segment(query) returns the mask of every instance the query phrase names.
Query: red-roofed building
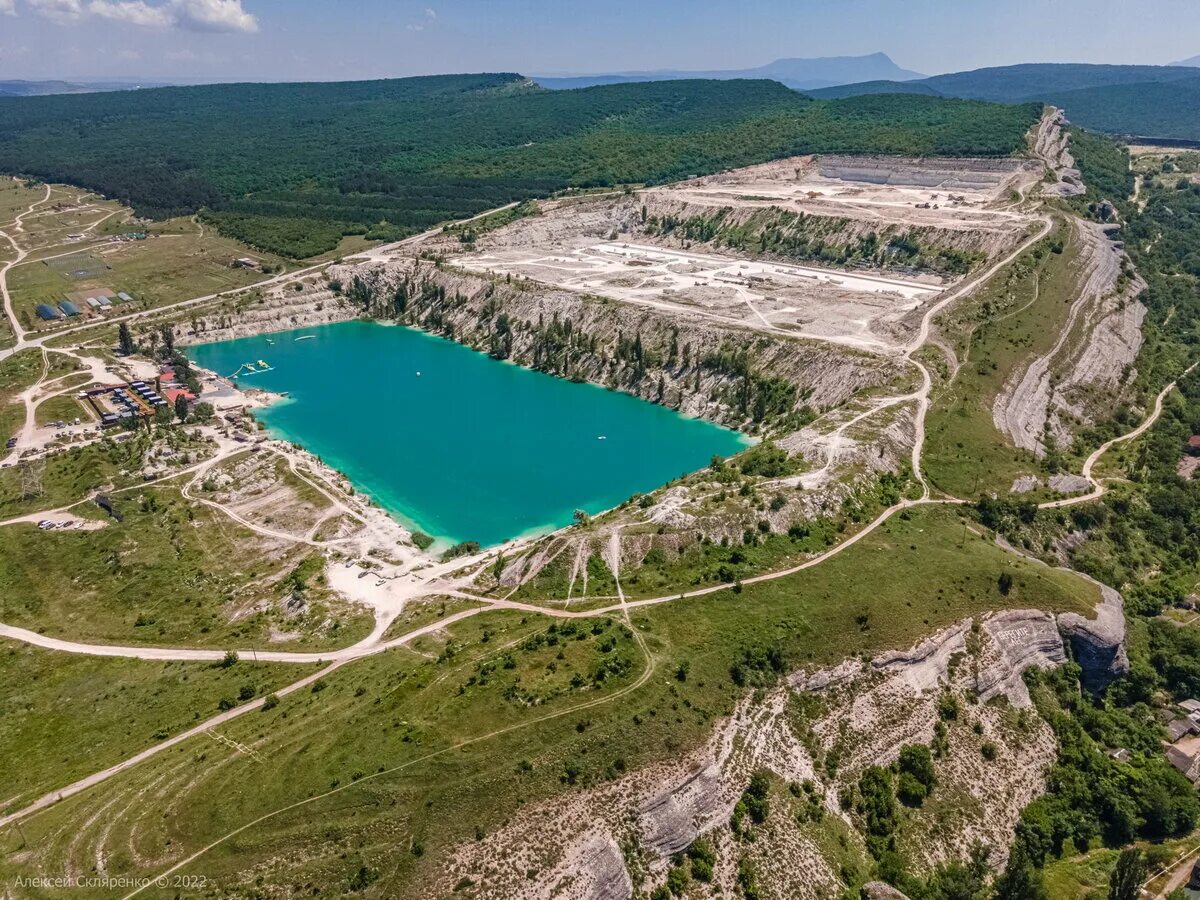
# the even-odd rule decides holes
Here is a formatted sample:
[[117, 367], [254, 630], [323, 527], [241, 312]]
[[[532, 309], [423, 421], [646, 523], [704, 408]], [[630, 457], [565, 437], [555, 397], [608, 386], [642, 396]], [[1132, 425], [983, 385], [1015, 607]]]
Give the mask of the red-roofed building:
[[197, 400], [196, 396], [189, 391], [183, 388], [167, 388], [162, 391], [162, 396], [166, 399], [169, 404], [174, 405], [178, 397], [182, 396], [189, 404]]

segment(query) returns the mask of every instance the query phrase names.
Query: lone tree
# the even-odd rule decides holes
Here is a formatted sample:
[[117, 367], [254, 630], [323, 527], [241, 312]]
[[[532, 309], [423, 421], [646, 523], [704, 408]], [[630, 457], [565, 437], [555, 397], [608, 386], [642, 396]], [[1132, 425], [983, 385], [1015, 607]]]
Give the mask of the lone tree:
[[182, 394], [178, 394], [175, 399], [174, 404], [174, 412], [176, 417], [181, 422], [186, 421], [189, 413], [189, 408], [187, 398]]
[[1137, 900], [1141, 892], [1141, 886], [1147, 875], [1147, 865], [1141, 851], [1136, 848], [1129, 848], [1122, 851], [1110, 876], [1109, 900]]
[[170, 323], [162, 325], [161, 333], [164, 356], [170, 356], [174, 353], [175, 345], [175, 339], [173, 327]]
[[133, 354], [137, 349], [130, 330], [128, 324], [123, 322], [119, 326], [118, 335], [119, 347], [122, 354], [126, 356]]

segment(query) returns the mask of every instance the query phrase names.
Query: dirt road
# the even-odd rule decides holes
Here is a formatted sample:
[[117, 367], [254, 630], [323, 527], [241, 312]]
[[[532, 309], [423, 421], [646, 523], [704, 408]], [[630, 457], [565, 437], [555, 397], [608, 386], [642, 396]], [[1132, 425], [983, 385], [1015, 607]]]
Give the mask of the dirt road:
[[33, 203], [23, 212], [17, 216], [11, 224], [0, 230], [0, 234], [12, 247], [15, 257], [0, 266], [0, 297], [2, 297], [4, 312], [14, 336], [15, 346], [7, 350], [0, 350], [0, 361], [10, 355], [23, 345], [25, 332], [16, 316], [7, 282], [8, 272], [27, 257], [30, 251], [22, 248], [9, 231], [23, 232], [23, 219], [34, 212], [36, 208], [50, 199], [51, 193], [50, 185], [46, 185], [44, 198]]
[[[1048, 509], [1067, 507], [1097, 499], [1107, 493], [1107, 488], [1092, 475], [1092, 470], [1101, 457], [1113, 446], [1135, 439], [1152, 427], [1161, 415], [1165, 398], [1177, 386], [1178, 378], [1163, 388], [1156, 397], [1152, 411], [1142, 423], [1131, 431], [1107, 441], [1094, 451], [1086, 460], [1080, 473], [1093, 485], [1091, 492], [1074, 497], [1039, 504], [1039, 508]], [[1184, 377], [1192, 372], [1200, 362], [1196, 362], [1189, 366], [1180, 377]]]

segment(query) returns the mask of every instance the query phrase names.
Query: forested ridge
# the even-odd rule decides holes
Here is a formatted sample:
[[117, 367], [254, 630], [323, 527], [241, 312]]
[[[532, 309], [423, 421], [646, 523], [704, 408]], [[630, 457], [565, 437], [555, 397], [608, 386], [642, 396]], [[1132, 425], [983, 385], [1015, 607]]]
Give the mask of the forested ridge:
[[1007, 103], [1042, 102], [1064, 109], [1071, 121], [1092, 130], [1121, 135], [1136, 135], [1181, 140], [1200, 140], [1200, 69], [1184, 66], [1061, 64], [1023, 64], [940, 75], [914, 81], [875, 81], [829, 87], [809, 92], [811, 96], [827, 100], [868, 94], [915, 93]]
[[201, 211], [223, 231], [264, 249], [302, 258], [332, 249], [345, 233], [390, 239], [513, 201], [574, 188], [665, 181], [804, 152], [874, 152], [925, 155], [1007, 155], [1024, 148], [1024, 134], [1040, 112], [1038, 105], [1008, 106], [921, 96], [862, 97], [819, 102], [771, 81], [678, 81], [612, 85], [569, 91], [546, 91], [518, 74], [483, 74], [422, 77], [368, 82], [221, 85], [27, 98], [0, 98], [0, 171], [81, 185], [130, 203], [143, 215], [164, 217]]

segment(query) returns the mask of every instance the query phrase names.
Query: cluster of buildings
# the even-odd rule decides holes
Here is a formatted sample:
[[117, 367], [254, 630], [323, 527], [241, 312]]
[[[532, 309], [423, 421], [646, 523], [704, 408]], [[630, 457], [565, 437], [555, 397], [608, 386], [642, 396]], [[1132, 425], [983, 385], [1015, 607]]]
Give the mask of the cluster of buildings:
[[120, 386], [105, 386], [92, 388], [83, 392], [83, 396], [91, 405], [99, 417], [102, 428], [106, 428], [153, 415], [157, 407], [169, 405], [159, 392], [140, 381]]
[[1200, 700], [1188, 699], [1178, 704], [1181, 715], [1166, 723], [1167, 739], [1166, 756], [1167, 760], [1194, 783], [1200, 782]]
[[[79, 316], [84, 312], [78, 303], [67, 298], [54, 305], [47, 303], [38, 304], [36, 308], [37, 315], [44, 321], [51, 321]], [[118, 292], [115, 296], [99, 295], [78, 301], [97, 313], [106, 313], [115, 303], [126, 302], [131, 302], [134, 298], [126, 292]]]
[[79, 397], [90, 404], [99, 418], [103, 429], [153, 416], [159, 408], [166, 407], [173, 410], [178, 398], [182, 396], [189, 405], [197, 399], [185, 386], [176, 381], [174, 370], [165, 366], [153, 385], [143, 381], [133, 381], [123, 385], [95, 387], [81, 392]]

